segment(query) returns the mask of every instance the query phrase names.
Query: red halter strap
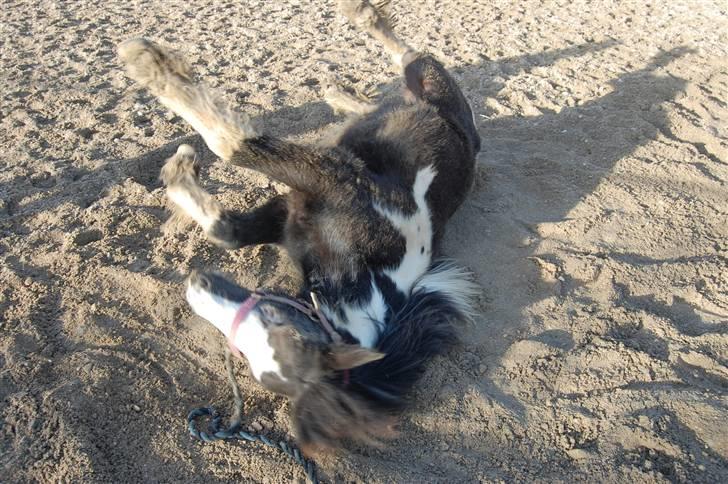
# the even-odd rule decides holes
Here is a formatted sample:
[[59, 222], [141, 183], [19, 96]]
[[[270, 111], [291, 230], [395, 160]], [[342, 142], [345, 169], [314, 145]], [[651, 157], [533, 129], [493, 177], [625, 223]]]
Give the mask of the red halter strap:
[[234, 343], [237, 331], [242, 321], [244, 321], [260, 300], [261, 299], [260, 295], [254, 292], [242, 304], [237, 311], [233, 320], [230, 332], [228, 338], [228, 345], [231, 351], [235, 356], [240, 358], [241, 355]]
[[318, 322], [328, 334], [332, 342], [337, 343], [342, 343], [342, 336], [336, 331], [326, 317], [318, 304], [318, 300], [315, 294], [311, 293], [313, 305], [301, 300], [292, 299], [287, 297], [271, 295], [266, 294], [256, 291], [249, 296], [238, 309], [233, 320], [230, 332], [228, 338], [228, 345], [232, 353], [237, 357], [241, 357], [240, 353], [234, 343], [237, 331], [241, 323], [246, 319], [249, 314], [261, 300], [267, 300], [281, 303], [290, 306], [303, 313], [311, 319]]

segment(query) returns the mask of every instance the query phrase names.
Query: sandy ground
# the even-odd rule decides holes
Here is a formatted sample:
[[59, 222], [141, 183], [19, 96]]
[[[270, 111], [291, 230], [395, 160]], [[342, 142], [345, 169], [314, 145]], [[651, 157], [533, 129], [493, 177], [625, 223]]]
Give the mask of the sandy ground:
[[[432, 363], [414, 394], [411, 410], [401, 418], [400, 437], [381, 450], [355, 446], [319, 461], [324, 478], [340, 482], [466, 482], [473, 481], [728, 482], [728, 110], [728, 8], [724, 1], [513, 1], [418, 0], [394, 2], [401, 21], [396, 30], [413, 45], [437, 54], [452, 68], [474, 106], [483, 143], [474, 192], [450, 225], [445, 252], [474, 270], [482, 287], [478, 323], [462, 328], [464, 347]], [[200, 444], [187, 434], [184, 418], [188, 409], [211, 402], [228, 410], [231, 393], [224, 375], [222, 338], [189, 311], [182, 296], [182, 278], [192, 267], [220, 267], [248, 286], [291, 287], [297, 283], [285, 256], [272, 246], [226, 252], [207, 243], [197, 227], [170, 225], [158, 176], [160, 164], [183, 142], [201, 143], [188, 126], [130, 83], [117, 62], [114, 46], [128, 37], [144, 35], [181, 49], [202, 76], [273, 133], [309, 143], [341, 121], [321, 100], [321, 82], [330, 70], [358, 89], [396, 90], [399, 81], [378, 45], [344, 23], [327, 0], [225, 1], [34, 2], [2, 0], [0, 54], [0, 463], [3, 481], [128, 482], [286, 482], [303, 477], [300, 470], [277, 453], [254, 445]], [[284, 189], [255, 173], [220, 163], [207, 151], [201, 178], [228, 207], [251, 208]], [[288, 402], [260, 389], [239, 365], [249, 424], [279, 438], [289, 434]]]

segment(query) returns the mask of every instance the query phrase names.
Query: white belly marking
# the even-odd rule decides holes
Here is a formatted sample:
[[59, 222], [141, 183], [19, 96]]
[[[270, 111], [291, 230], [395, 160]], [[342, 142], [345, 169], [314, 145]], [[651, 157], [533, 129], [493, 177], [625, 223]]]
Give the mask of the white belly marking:
[[387, 269], [383, 272], [391, 278], [399, 290], [408, 295], [416, 280], [426, 272], [431, 262], [432, 242], [432, 225], [429, 208], [426, 203], [425, 196], [437, 173], [431, 165], [418, 171], [413, 187], [413, 195], [417, 208], [414, 214], [407, 216], [399, 212], [375, 204], [375, 209], [398, 229], [406, 241], [406, 251], [401, 263], [396, 267]]

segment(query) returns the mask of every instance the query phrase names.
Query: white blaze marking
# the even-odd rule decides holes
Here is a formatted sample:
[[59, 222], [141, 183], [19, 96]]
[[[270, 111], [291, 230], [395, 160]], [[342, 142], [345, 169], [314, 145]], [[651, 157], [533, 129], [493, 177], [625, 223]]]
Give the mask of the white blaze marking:
[[[259, 381], [264, 373], [270, 372], [285, 380], [281, 372], [280, 365], [274, 358], [274, 350], [268, 342], [268, 334], [259, 317], [258, 313], [254, 310], [249, 312], [247, 318], [241, 322], [236, 333], [234, 344], [246, 357], [253, 375]], [[232, 323], [239, 308], [243, 304], [230, 301], [188, 284], [186, 295], [187, 300], [195, 313], [208, 321], [216, 327], [228, 338], [232, 327]]]
[[406, 252], [398, 267], [384, 270], [385, 274], [390, 277], [400, 291], [408, 295], [415, 281], [427, 271], [431, 262], [432, 240], [432, 224], [425, 196], [437, 173], [431, 165], [418, 171], [413, 187], [413, 195], [417, 208], [414, 214], [407, 216], [399, 212], [388, 209], [375, 204], [374, 208], [383, 216], [387, 218], [400, 232], [406, 241]]

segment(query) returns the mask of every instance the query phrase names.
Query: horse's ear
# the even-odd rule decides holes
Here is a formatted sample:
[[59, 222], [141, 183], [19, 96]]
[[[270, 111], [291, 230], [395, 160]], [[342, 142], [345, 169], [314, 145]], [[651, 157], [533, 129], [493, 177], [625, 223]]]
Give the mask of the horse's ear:
[[332, 370], [342, 370], [354, 368], [380, 359], [386, 356], [382, 353], [356, 345], [344, 344], [335, 344], [330, 349], [329, 365]]

